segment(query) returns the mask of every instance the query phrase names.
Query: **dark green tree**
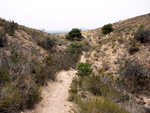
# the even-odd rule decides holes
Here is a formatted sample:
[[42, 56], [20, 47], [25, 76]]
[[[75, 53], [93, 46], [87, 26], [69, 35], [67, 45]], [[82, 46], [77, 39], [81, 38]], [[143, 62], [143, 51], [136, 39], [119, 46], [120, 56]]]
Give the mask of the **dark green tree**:
[[114, 30], [112, 26], [112, 24], [106, 24], [108, 25], [104, 25], [102, 28], [102, 33], [106, 35], [107, 34], [108, 34]]
[[73, 41], [74, 40], [80, 41], [83, 37], [81, 33], [81, 30], [76, 28], [72, 29], [68, 34], [67, 36], [66, 34], [66, 39]]

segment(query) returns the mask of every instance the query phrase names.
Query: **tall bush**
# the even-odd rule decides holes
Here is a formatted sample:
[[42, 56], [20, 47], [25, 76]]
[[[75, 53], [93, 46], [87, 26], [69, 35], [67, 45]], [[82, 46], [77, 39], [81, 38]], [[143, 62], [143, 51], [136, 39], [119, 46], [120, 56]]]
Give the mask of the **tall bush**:
[[92, 73], [93, 69], [92, 69], [90, 64], [86, 63], [80, 63], [78, 66], [77, 71], [78, 69], [77, 75], [80, 76], [88, 76]]
[[73, 41], [73, 40], [77, 40], [78, 41], [82, 39], [83, 37], [81, 33], [81, 30], [76, 28], [75, 28], [71, 30], [66, 37], [66, 39]]
[[7, 45], [7, 41], [5, 33], [3, 30], [0, 30], [0, 47], [5, 47]]
[[106, 35], [107, 34], [108, 34], [114, 30], [112, 26], [112, 24], [106, 24], [108, 25], [104, 25], [102, 28], [102, 33]]
[[150, 75], [150, 71], [146, 69], [145, 69], [143, 65], [137, 62], [128, 60], [125, 60], [125, 62], [120, 63], [119, 71], [118, 71], [120, 75], [121, 79], [122, 77], [122, 81], [121, 85], [124, 85], [124, 88], [129, 92], [136, 92], [134, 91], [139, 92], [137, 91], [141, 92], [144, 88], [145, 87], [149, 86], [147, 85], [149, 84], [144, 81], [149, 80], [150, 80], [149, 75]]
[[141, 28], [140, 26], [137, 32], [134, 37], [136, 40], [142, 42], [140, 43], [145, 43], [150, 41], [150, 29], [148, 28], [145, 29], [145, 28], [141, 26]]
[[56, 40], [55, 39], [48, 36], [44, 38], [43, 37], [43, 41], [42, 39], [37, 39], [37, 44], [43, 48], [49, 51], [51, 50], [56, 43]]
[[6, 22], [4, 26], [4, 29], [6, 32], [7, 33], [11, 36], [14, 36], [15, 32], [15, 30], [19, 29], [18, 28], [18, 24], [13, 21], [9, 21], [11, 22]]

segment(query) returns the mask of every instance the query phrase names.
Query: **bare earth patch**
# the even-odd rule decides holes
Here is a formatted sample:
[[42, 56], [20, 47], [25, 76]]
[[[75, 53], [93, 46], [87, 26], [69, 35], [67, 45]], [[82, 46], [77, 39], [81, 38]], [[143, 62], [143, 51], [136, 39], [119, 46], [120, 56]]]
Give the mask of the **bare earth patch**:
[[26, 113], [69, 113], [70, 107], [73, 104], [67, 100], [69, 95], [69, 92], [68, 91], [70, 87], [72, 80], [76, 73], [76, 70], [70, 69], [72, 70], [66, 71], [62, 71], [57, 74], [57, 78], [55, 82], [50, 82], [49, 81], [48, 86], [44, 87], [40, 90], [42, 90], [42, 98], [43, 98], [41, 102], [36, 106], [34, 110], [25, 112]]

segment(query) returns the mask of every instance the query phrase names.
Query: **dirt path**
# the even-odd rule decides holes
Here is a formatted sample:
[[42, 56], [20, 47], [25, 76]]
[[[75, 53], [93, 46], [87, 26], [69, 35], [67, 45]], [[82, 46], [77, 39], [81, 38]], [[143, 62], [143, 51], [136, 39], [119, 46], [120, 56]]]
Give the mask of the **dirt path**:
[[[62, 71], [58, 73], [57, 73], [56, 77], [57, 77], [55, 82], [49, 82], [47, 86], [42, 88], [41, 87], [42, 93], [42, 101], [38, 104], [37, 105], [32, 111], [27, 111], [22, 113], [69, 113], [70, 107], [72, 104], [71, 102], [67, 101], [69, 94], [69, 89], [72, 82], [73, 76], [74, 78], [76, 74], [76, 70], [72, 69], [68, 70], [70, 71]], [[80, 62], [85, 62], [85, 58], [84, 57], [85, 53], [84, 52], [82, 57], [81, 55], [81, 59]]]
[[75, 76], [76, 70], [72, 70], [74, 69], [67, 71], [62, 71], [57, 74], [57, 78], [55, 82], [50, 82], [49, 81], [48, 86], [42, 88], [42, 98], [43, 98], [41, 102], [36, 106], [34, 110], [25, 112], [26, 113], [68, 113], [68, 112], [70, 109], [71, 103], [68, 101], [67, 101], [69, 93], [68, 92], [69, 89], [73, 78]]

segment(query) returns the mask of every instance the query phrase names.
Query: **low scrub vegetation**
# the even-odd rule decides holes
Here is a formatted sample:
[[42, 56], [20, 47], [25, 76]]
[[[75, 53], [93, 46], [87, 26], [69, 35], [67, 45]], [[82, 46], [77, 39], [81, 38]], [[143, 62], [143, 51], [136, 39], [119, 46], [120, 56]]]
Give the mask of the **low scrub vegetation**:
[[18, 28], [18, 24], [13, 21], [7, 21], [3, 19], [0, 19], [0, 26], [3, 26], [5, 31], [5, 33], [9, 34], [10, 36], [14, 36], [15, 32], [15, 30], [19, 29]]
[[112, 24], [106, 24], [108, 25], [104, 25], [102, 28], [102, 32], [104, 35], [108, 34], [114, 30], [112, 26]]
[[136, 40], [142, 42], [140, 43], [145, 43], [150, 41], [150, 29], [149, 28], [145, 28], [142, 26], [140, 26], [137, 32], [134, 37]]
[[[76, 113], [78, 112], [85, 113], [89, 112], [90, 113], [92, 112], [97, 113], [101, 112], [104, 113], [114, 113], [128, 113], [128, 112], [124, 107], [128, 106], [132, 107], [131, 102], [133, 101], [128, 94], [134, 93], [139, 94], [149, 95], [149, 85], [148, 84], [150, 80], [149, 75], [150, 77], [150, 73], [149, 70], [145, 69], [144, 66], [136, 62], [135, 62], [127, 60], [121, 63], [120, 62], [120, 67], [118, 73], [120, 76], [116, 77], [109, 73], [104, 72], [103, 69], [99, 70], [99, 75], [92, 75], [92, 73], [91, 72], [89, 76], [84, 76], [85, 74], [80, 73], [82, 76], [75, 77], [73, 80], [70, 91], [70, 95], [68, 99], [76, 103], [78, 107], [73, 107], [73, 111]], [[83, 70], [85, 70], [81, 72], [86, 72], [87, 68], [86, 66], [83, 66], [82, 70]], [[126, 106], [122, 107], [121, 106], [125, 103], [127, 104]], [[147, 89], [148, 91], [144, 91], [144, 89]], [[78, 74], [81, 70], [78, 70]], [[133, 107], [129, 110], [134, 109]], [[122, 93], [124, 91], [127, 93]], [[128, 104], [126, 103], [131, 103], [130, 104], [131, 105]], [[81, 67], [83, 64], [81, 65], [80, 63]]]
[[142, 92], [143, 88], [148, 87], [148, 85], [146, 81], [148, 80], [148, 81], [150, 80], [149, 75], [150, 77], [150, 73], [149, 70], [145, 69], [144, 66], [137, 62], [128, 60], [125, 60], [124, 63], [120, 63], [119, 73], [122, 78], [121, 77], [122, 81], [121, 79], [122, 83], [119, 85], [124, 87], [121, 88], [124, 89], [128, 92], [134, 93], [134, 92], [138, 93]]
[[118, 42], [121, 44], [125, 43], [124, 42], [124, 39], [122, 38], [118, 38]]
[[20, 52], [14, 48], [13, 48], [11, 53], [10, 57], [9, 57], [3, 61], [0, 67], [0, 112], [7, 112], [11, 113], [12, 112], [16, 112], [20, 110], [23, 110], [27, 108], [32, 108], [37, 103], [41, 100], [41, 94], [39, 88], [41, 86], [45, 84], [49, 79], [54, 80], [55, 80], [55, 74], [56, 72], [55, 67], [52, 66], [52, 60], [50, 59], [50, 55], [44, 59], [43, 60], [42, 62], [37, 61], [39, 60], [33, 59], [31, 62], [26, 59], [26, 56], [21, 56]]
[[69, 70], [71, 68], [76, 68], [76, 65], [78, 62], [82, 53], [82, 48], [77, 48], [73, 46], [71, 45], [73, 44], [70, 44], [65, 51], [57, 51], [52, 54], [51, 55], [51, 56], [53, 63], [52, 62], [53, 66], [54, 66], [59, 70]]
[[12, 62], [8, 62], [6, 61], [0, 68], [0, 112], [9, 112], [9, 113], [20, 110], [24, 110], [26, 108], [31, 108], [33, 107], [35, 103], [39, 102], [41, 98], [40, 96], [40, 92], [37, 84], [35, 83], [34, 78], [30, 77], [32, 75], [28, 73], [21, 73], [23, 72], [23, 68], [21, 66], [20, 68], [21, 62], [17, 64], [17, 65]]
[[80, 76], [90, 76], [93, 70], [91, 67], [91, 65], [87, 63], [80, 63], [78, 66], [77, 71], [78, 69], [78, 71], [77, 75]]
[[135, 46], [130, 46], [128, 50], [131, 55], [139, 51], [139, 47]]
[[[125, 97], [127, 97], [123, 95], [119, 92], [113, 87], [113, 81], [115, 81], [115, 80], [111, 74], [105, 74], [101, 69], [99, 75], [92, 75], [92, 69], [90, 65], [86, 63], [82, 63], [78, 65], [78, 70], [77, 75], [79, 75], [79, 77], [74, 78], [72, 83], [70, 91], [69, 90], [70, 94], [69, 100], [74, 102], [76, 103], [78, 107], [73, 107], [73, 111], [76, 113], [78, 112], [81, 113], [93, 113], [91, 112], [97, 113], [101, 112], [102, 113], [129, 113], [125, 109], [121, 107], [116, 103], [114, 102], [117, 102], [121, 100], [125, 100]], [[88, 92], [92, 93], [92, 97], [90, 93], [90, 97], [89, 94], [89, 93]]]
[[4, 29], [6, 32], [7, 33], [11, 36], [14, 36], [15, 32], [16, 29], [17, 31], [18, 25], [18, 24], [13, 21], [10, 22], [5, 24]]
[[47, 50], [50, 51], [56, 43], [56, 40], [55, 39], [48, 36], [46, 37], [45, 37], [42, 39], [37, 39], [37, 44]]
[[[11, 113], [12, 112], [16, 112], [20, 110], [23, 110], [27, 108], [33, 108], [35, 104], [39, 102], [41, 99], [40, 86], [44, 85], [46, 84], [48, 80], [55, 80], [55, 73], [61, 70], [68, 70], [71, 68], [76, 68], [76, 65], [82, 53], [82, 47], [78, 44], [70, 44], [66, 50], [54, 51], [50, 51], [48, 56], [44, 58], [40, 63], [36, 58], [29, 61], [26, 58], [26, 56], [21, 55], [21, 52], [15, 48], [12, 48], [11, 54], [8, 58], [4, 60], [0, 67], [0, 112], [7, 112]], [[70, 47], [73, 47], [75, 50], [75, 52], [70, 52]]]
[[137, 41], [136, 40], [132, 38], [133, 39], [130, 39], [129, 45], [130, 45], [128, 49], [128, 51], [130, 54], [131, 55], [132, 55], [139, 51], [139, 47], [136, 45]]
[[66, 34], [66, 39], [70, 40], [71, 41], [75, 41], [73, 40], [80, 41], [83, 37], [81, 33], [81, 30], [76, 28], [72, 29], [68, 34], [67, 36]]
[[53, 62], [54, 60], [54, 65], [58, 64], [57, 65], [59, 69], [62, 69], [67, 70], [71, 68], [75, 68], [74, 69], [76, 68], [76, 64], [77, 64], [80, 58], [80, 55], [81, 57], [83, 51], [87, 51], [90, 47], [89, 44], [88, 44], [84, 42], [82, 43], [74, 42], [67, 46], [67, 49], [65, 51], [61, 51], [55, 52], [58, 54], [53, 53], [55, 54], [52, 54]]
[[123, 108], [122, 108], [118, 105], [116, 104], [118, 103], [113, 103], [109, 100], [106, 98], [98, 97], [98, 96], [96, 97], [91, 97], [86, 100], [83, 100], [80, 98], [77, 99], [76, 102], [77, 103], [79, 107], [77, 107], [73, 109], [74, 113], [130, 113], [127, 111]]
[[[80, 43], [76, 42], [70, 43], [69, 41], [69, 45], [67, 42], [63, 45], [67, 47], [64, 49], [55, 49], [59, 47], [56, 43], [60, 41], [55, 39], [55, 36], [44, 33], [43, 32], [24, 27], [25, 26], [18, 26], [14, 21], [10, 22], [0, 19], [0, 26], [4, 26], [3, 27], [4, 30], [0, 30], [0, 47], [7, 47], [2, 49], [1, 48], [2, 52], [0, 62], [0, 112], [6, 112], [11, 113], [21, 111], [19, 110], [29, 109], [33, 108], [35, 104], [39, 102], [41, 100], [41, 96], [40, 87], [44, 85], [46, 85], [48, 80], [52, 80], [55, 81], [55, 76], [56, 72], [58, 72], [62, 70], [68, 70], [71, 68], [76, 68], [76, 64], [77, 64], [83, 51], [87, 51], [90, 47], [88, 43], [86, 42], [80, 41]], [[24, 31], [24, 35], [30, 36], [29, 41], [32, 41], [33, 45], [33, 46], [28, 47], [26, 46], [24, 47], [16, 42], [12, 41], [11, 46], [7, 46], [7, 37], [5, 36], [9, 35], [14, 36], [17, 29], [20, 30]], [[41, 54], [42, 49], [41, 49], [37, 46], [40, 46], [47, 51], [46, 52]], [[7, 53], [4, 52], [5, 48]], [[78, 34], [79, 38], [82, 38], [79, 36]], [[8, 54], [5, 56], [3, 55]]]
[[7, 46], [7, 40], [6, 35], [4, 30], [0, 30], [0, 47], [3, 47]]
[[80, 43], [72, 43], [68, 46], [67, 50], [68, 52], [74, 54], [78, 52], [82, 51], [83, 45]]

